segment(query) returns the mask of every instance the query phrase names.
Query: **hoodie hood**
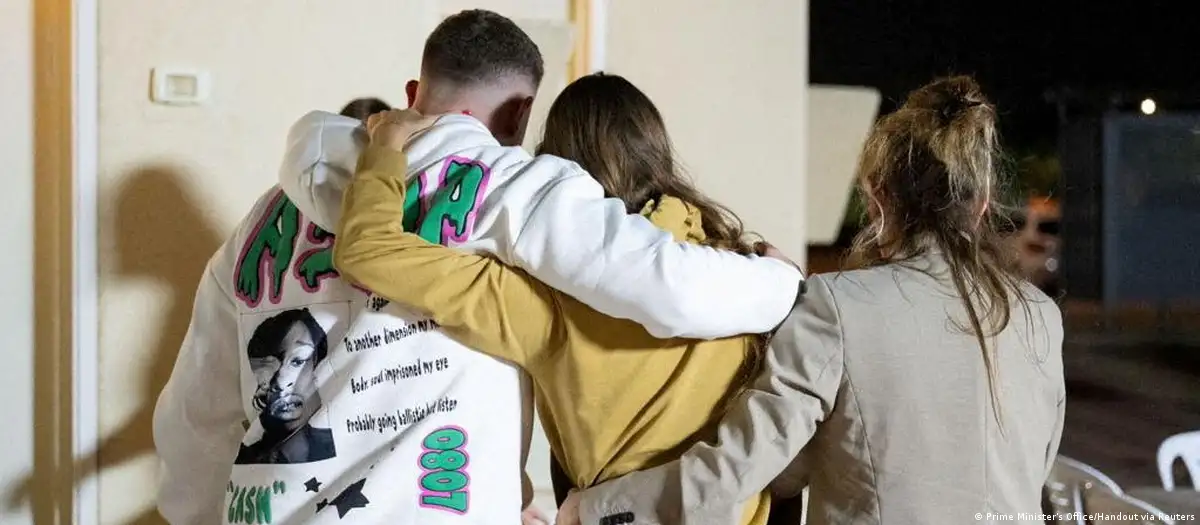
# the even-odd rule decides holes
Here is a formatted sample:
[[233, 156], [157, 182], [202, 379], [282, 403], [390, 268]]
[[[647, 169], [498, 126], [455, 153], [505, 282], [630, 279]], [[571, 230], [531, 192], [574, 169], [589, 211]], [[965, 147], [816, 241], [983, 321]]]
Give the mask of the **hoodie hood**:
[[302, 214], [327, 231], [335, 231], [340, 217], [342, 196], [354, 173], [359, 157], [367, 142], [366, 132], [360, 120], [321, 111], [313, 111], [304, 116], [289, 130], [286, 153], [279, 173], [279, 186]]
[[[288, 134], [287, 149], [279, 174], [279, 185], [302, 214], [327, 231], [335, 231], [340, 217], [343, 194], [355, 171], [358, 160], [369, 140], [361, 120], [322, 111], [314, 111], [305, 115], [293, 125]], [[475, 118], [463, 115], [447, 115], [436, 120], [432, 126], [415, 134], [404, 148], [409, 160], [406, 171], [409, 175], [426, 169], [450, 156], [475, 148], [500, 146], [487, 128]], [[507, 160], [529, 160], [529, 154], [519, 147], [504, 148]]]

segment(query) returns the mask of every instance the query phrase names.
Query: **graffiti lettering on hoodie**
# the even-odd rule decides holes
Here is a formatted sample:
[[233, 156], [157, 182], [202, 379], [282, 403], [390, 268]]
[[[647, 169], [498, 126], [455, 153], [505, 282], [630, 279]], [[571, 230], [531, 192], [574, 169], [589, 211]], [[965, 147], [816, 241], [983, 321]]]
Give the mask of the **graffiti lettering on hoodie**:
[[[319, 290], [323, 281], [338, 275], [333, 265], [332, 254], [334, 235], [305, 219], [294, 204], [280, 190], [271, 200], [265, 212], [258, 220], [242, 248], [235, 267], [235, 291], [237, 298], [250, 307], [257, 307], [265, 296], [272, 303], [278, 303], [282, 297], [285, 277], [291, 267], [292, 277], [298, 281], [306, 292], [313, 293]], [[297, 241], [301, 230], [305, 231], [307, 249], [296, 256]]]
[[[339, 276], [333, 265], [332, 250], [335, 235], [305, 219], [291, 200], [279, 189], [253, 228], [240, 253], [235, 270], [235, 294], [241, 301], [251, 308], [259, 306], [264, 298], [277, 305], [282, 298], [285, 278], [292, 268], [292, 275], [309, 294], [319, 291], [324, 280]], [[451, 156], [445, 160], [434, 184], [430, 184], [425, 173], [412, 178], [406, 196], [403, 226], [405, 231], [416, 233], [427, 241], [445, 245], [466, 242], [471, 234], [488, 185], [491, 168], [473, 159]], [[309, 248], [296, 256], [297, 241], [303, 229]]]
[[266, 294], [273, 303], [278, 303], [282, 296], [284, 278], [292, 260], [296, 240], [300, 227], [300, 212], [280, 191], [269, 203], [265, 213], [261, 216], [247, 239], [239, 256], [235, 270], [235, 292], [238, 298], [251, 307], [258, 306]]
[[245, 487], [229, 483], [226, 492], [231, 495], [227, 510], [227, 522], [233, 524], [265, 524], [269, 525], [272, 521], [272, 496], [284, 494], [286, 490], [286, 484], [282, 481], [276, 481], [270, 486], [253, 486]]
[[333, 244], [335, 235], [310, 222], [307, 229], [307, 239], [313, 247], [299, 255], [295, 268], [295, 276], [307, 292], [314, 293], [320, 289], [321, 282], [325, 279], [339, 276], [333, 265]]
[[467, 469], [470, 460], [466, 450], [468, 436], [464, 429], [454, 426], [446, 426], [434, 431], [423, 440], [423, 454], [418, 458], [418, 463], [423, 473], [418, 481], [419, 495], [418, 505], [422, 507], [450, 512], [457, 514], [465, 514], [469, 511], [470, 488], [470, 479]]
[[445, 159], [435, 185], [430, 185], [425, 173], [412, 178], [407, 189], [403, 225], [405, 231], [416, 233], [427, 241], [444, 245], [466, 242], [472, 233], [475, 221], [485, 195], [490, 175], [490, 168], [474, 159], [452, 156]]

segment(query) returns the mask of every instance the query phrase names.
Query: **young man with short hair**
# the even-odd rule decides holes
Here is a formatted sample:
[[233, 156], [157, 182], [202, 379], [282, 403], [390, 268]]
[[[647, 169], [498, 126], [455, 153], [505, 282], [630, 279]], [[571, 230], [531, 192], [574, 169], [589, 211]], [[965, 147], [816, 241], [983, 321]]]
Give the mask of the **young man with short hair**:
[[[343, 523], [495, 524], [516, 521], [530, 494], [522, 491], [522, 466], [532, 420], [529, 386], [515, 367], [473, 351], [444, 335], [430, 319], [401, 305], [390, 304], [341, 280], [331, 262], [343, 191], [363, 149], [365, 137], [360, 120], [314, 112], [293, 126], [279, 186], [267, 192], [211, 261], [198, 289], [191, 328], [155, 412], [155, 441], [163, 465], [158, 508], [171, 524], [254, 523], [288, 524]], [[536, 46], [510, 19], [475, 9], [447, 18], [429, 37], [422, 60], [421, 80], [408, 83], [409, 104], [427, 113], [449, 113], [408, 145], [411, 202], [401, 227], [436, 242], [499, 257], [607, 314], [636, 320], [658, 336], [714, 337], [769, 330], [789, 312], [799, 287], [799, 272], [789, 264], [678, 244], [640, 216], [630, 216], [574, 163], [551, 157], [534, 158], [519, 148], [544, 67]]]

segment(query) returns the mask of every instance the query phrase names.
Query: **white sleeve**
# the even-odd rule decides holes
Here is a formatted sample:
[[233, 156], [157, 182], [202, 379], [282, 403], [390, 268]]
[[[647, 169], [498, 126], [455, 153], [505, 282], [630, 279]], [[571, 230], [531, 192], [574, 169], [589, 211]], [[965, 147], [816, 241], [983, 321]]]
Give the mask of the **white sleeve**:
[[577, 172], [559, 178], [541, 190], [515, 245], [511, 262], [525, 269], [534, 277], [609, 316], [634, 320], [658, 338], [681, 337], [709, 339], [748, 333], [768, 332], [780, 324], [791, 310], [802, 288], [802, 273], [789, 263], [678, 242], [640, 215], [628, 214], [620, 199], [605, 198], [600, 184], [576, 167]]
[[223, 290], [213, 270], [214, 258], [201, 279], [195, 299], [192, 319], [170, 378], [158, 399], [153, 418], [153, 437], [160, 463], [160, 478], [157, 495], [158, 510], [170, 525], [209, 525], [223, 522], [225, 491], [243, 433], [243, 423], [246, 418], [241, 400], [238, 328], [238, 314], [231, 295]]

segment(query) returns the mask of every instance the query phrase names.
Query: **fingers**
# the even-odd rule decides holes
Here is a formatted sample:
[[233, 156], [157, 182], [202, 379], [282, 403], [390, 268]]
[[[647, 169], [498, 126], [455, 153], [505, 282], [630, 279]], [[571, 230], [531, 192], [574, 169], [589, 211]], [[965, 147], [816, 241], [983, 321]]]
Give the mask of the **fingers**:
[[754, 253], [760, 256], [766, 256], [770, 252], [775, 250], [774, 246], [767, 242], [763, 241], [759, 241], [753, 245]]
[[580, 525], [580, 517], [579, 506], [581, 497], [581, 493], [574, 488], [569, 492], [568, 496], [559, 509], [556, 520], [556, 525]]
[[440, 116], [425, 116], [413, 109], [396, 109], [375, 114], [368, 117], [366, 124], [368, 138], [371, 144], [391, 148], [401, 152], [409, 138], [418, 133], [432, 126]]
[[551, 525], [550, 520], [537, 508], [531, 505], [522, 512], [522, 525]]
[[425, 119], [416, 109], [396, 109], [388, 110], [373, 114], [367, 118], [366, 128], [369, 134], [373, 135], [380, 126], [386, 124], [404, 124], [412, 122], [418, 122]]

